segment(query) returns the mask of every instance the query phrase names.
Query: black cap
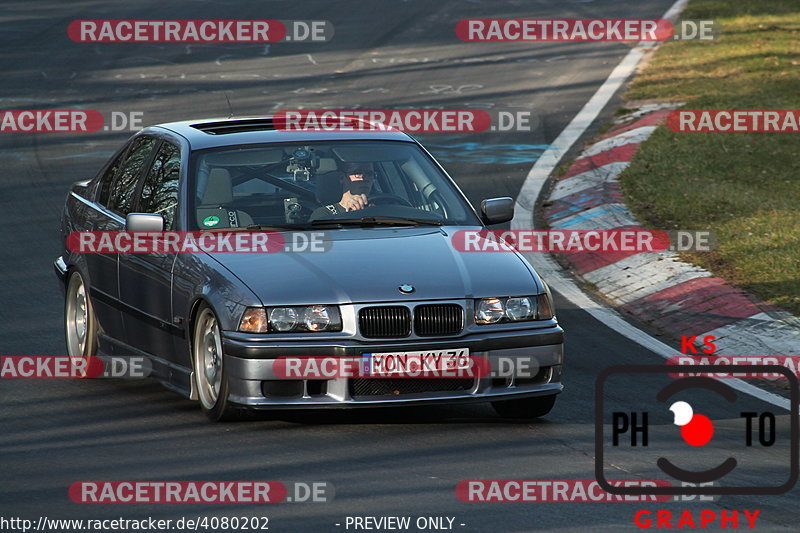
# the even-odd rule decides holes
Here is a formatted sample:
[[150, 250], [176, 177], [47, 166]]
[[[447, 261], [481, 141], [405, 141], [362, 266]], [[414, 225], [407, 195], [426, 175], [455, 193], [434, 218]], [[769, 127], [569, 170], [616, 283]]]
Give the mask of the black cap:
[[371, 162], [344, 162], [343, 167], [343, 171], [348, 174], [353, 174], [360, 173], [369, 172], [373, 171], [373, 167]]

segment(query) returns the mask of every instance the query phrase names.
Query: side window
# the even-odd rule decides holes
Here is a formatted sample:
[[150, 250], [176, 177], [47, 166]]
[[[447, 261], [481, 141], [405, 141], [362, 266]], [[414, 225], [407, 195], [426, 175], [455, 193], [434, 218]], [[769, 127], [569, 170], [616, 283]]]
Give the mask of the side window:
[[160, 214], [164, 217], [164, 230], [174, 230], [177, 207], [181, 157], [179, 147], [165, 141], [156, 155], [143, 184], [141, 201], [139, 207], [140, 212]]
[[156, 143], [156, 138], [147, 136], [141, 136], [133, 141], [114, 183], [108, 206], [112, 210], [124, 216], [132, 211], [134, 204], [136, 187], [143, 167], [147, 162]]
[[112, 188], [113, 181], [124, 159], [128, 149], [123, 149], [108, 167], [103, 175], [100, 179], [100, 189], [99, 196], [97, 200], [100, 205], [107, 206]]

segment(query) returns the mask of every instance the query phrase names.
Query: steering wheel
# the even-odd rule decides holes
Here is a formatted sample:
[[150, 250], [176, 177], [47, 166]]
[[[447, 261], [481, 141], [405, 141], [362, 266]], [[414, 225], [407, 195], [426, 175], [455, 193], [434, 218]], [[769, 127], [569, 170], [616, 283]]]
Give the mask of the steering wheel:
[[414, 208], [407, 200], [399, 196], [392, 194], [386, 193], [382, 193], [368, 198], [370, 203], [374, 203], [376, 205], [390, 204], [394, 204], [401, 205]]

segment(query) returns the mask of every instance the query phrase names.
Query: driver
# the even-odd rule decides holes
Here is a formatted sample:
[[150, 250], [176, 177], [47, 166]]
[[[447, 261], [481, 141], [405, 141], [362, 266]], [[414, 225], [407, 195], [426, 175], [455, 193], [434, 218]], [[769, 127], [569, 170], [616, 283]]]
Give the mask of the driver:
[[342, 180], [343, 194], [338, 203], [322, 207], [313, 213], [311, 219], [330, 214], [341, 214], [350, 211], [355, 211], [363, 209], [369, 205], [368, 195], [371, 191], [375, 177], [375, 171], [371, 162], [347, 162], [342, 165]]
[[356, 163], [350, 162], [344, 164], [344, 172], [343, 185], [344, 191], [339, 204], [345, 211], [351, 211], [363, 209], [368, 206], [368, 200], [367, 196], [371, 190], [375, 175], [372, 163]]

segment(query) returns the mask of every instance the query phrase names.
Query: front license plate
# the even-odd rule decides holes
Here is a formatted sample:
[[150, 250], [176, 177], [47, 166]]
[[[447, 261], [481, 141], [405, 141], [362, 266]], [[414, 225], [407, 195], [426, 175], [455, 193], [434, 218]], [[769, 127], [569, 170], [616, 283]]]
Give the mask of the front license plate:
[[362, 354], [361, 375], [374, 376], [399, 377], [429, 376], [454, 377], [461, 371], [469, 370], [471, 365], [469, 349], [464, 348], [442, 350], [401, 352], [367, 353]]

